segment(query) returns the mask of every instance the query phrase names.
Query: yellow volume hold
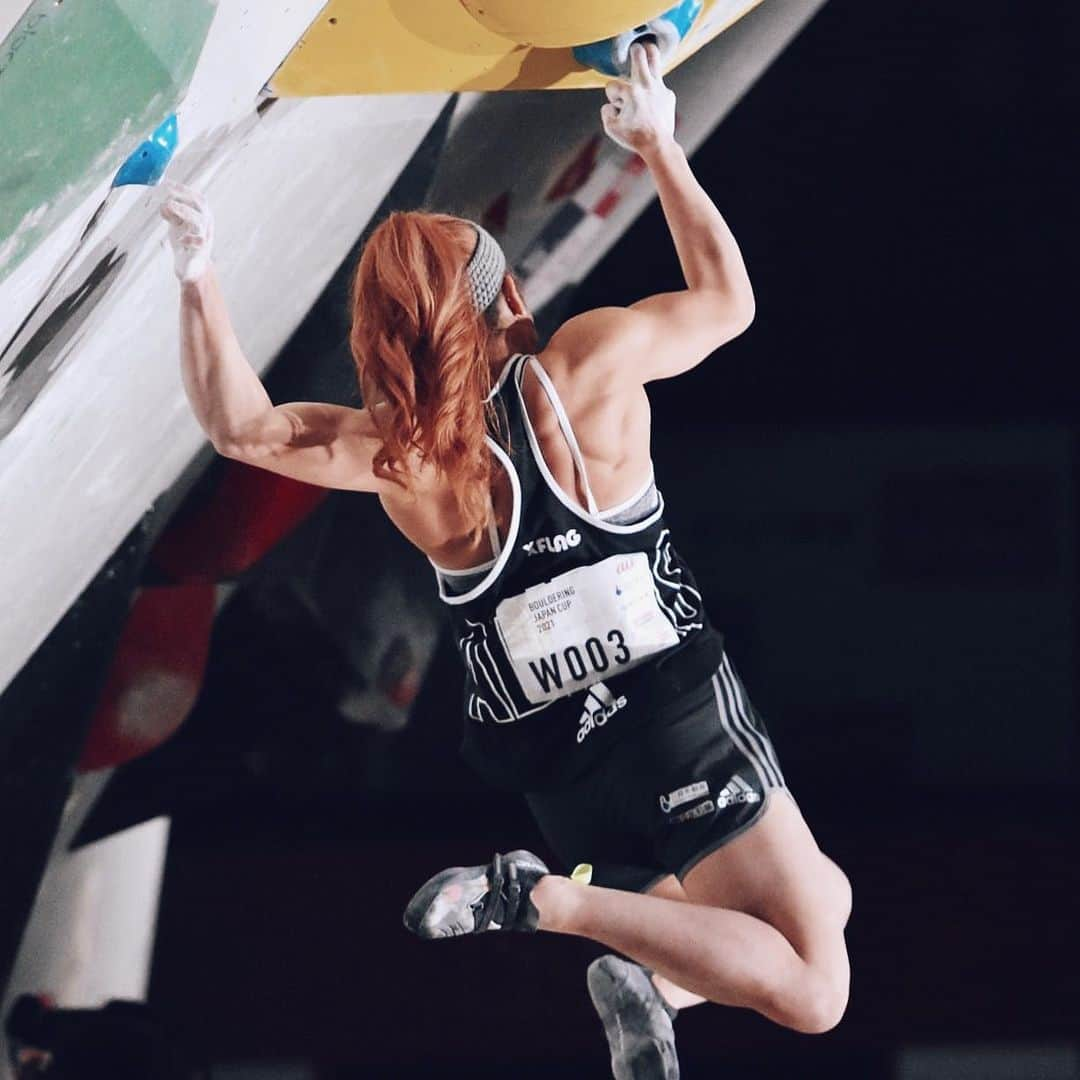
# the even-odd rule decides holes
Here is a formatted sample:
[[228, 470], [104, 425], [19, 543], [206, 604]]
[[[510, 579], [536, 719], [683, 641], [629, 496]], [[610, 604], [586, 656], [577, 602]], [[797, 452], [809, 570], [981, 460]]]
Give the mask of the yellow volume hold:
[[[278, 97], [396, 93], [599, 88], [611, 80], [574, 59], [570, 44], [552, 47], [541, 44], [584, 36], [579, 44], [625, 32], [671, 7], [671, 0], [558, 0], [357, 0], [330, 0], [270, 80], [268, 90]], [[756, 0], [706, 0], [702, 12], [666, 67], [670, 71], [760, 2]]]
[[572, 47], [614, 36], [641, 24], [671, 8], [674, 0], [595, 0], [585, 3], [580, 0], [460, 0], [461, 4], [474, 19], [487, 29], [518, 44], [546, 48]]

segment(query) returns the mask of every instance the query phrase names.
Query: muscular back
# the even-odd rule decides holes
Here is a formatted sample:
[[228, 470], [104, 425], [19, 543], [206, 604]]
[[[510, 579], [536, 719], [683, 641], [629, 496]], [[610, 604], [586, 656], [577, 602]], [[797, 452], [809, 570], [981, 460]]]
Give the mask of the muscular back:
[[[652, 296], [625, 308], [600, 308], [575, 317], [562, 326], [538, 357], [562, 401], [581, 450], [589, 483], [601, 510], [620, 503], [644, 487], [650, 471], [650, 411], [644, 384], [686, 372], [745, 329], [753, 318], [753, 306], [722, 289], [700, 288]], [[492, 546], [486, 534], [474, 539], [449, 486], [432, 466], [409, 461], [410, 481], [408, 489], [375, 475], [372, 462], [382, 443], [369, 411], [322, 403], [296, 402], [270, 408], [244, 428], [212, 441], [223, 455], [306, 482], [336, 489], [376, 492], [388, 515], [406, 537], [438, 565], [447, 569], [468, 569], [492, 558]], [[546, 463], [558, 484], [584, 506], [569, 451], [553, 409], [533, 373], [526, 370], [523, 387], [527, 409]], [[505, 537], [512, 510], [511, 489], [505, 472], [496, 463], [491, 493], [499, 535]], [[498, 374], [508, 357], [494, 358], [493, 369]]]
[[[631, 362], [619, 370], [617, 352], [621, 337], [609, 317], [604, 335], [596, 318], [581, 317], [567, 324], [537, 356], [561, 398], [583, 455], [589, 483], [601, 509], [621, 503], [642, 489], [650, 477], [650, 410], [647, 396]], [[487, 535], [473, 541], [450, 490], [429, 468], [419, 468], [411, 494], [390, 488], [380, 491], [381, 504], [402, 533], [436, 563], [448, 569], [466, 569], [489, 560], [494, 555]], [[526, 406], [545, 461], [559, 486], [586, 508], [586, 499], [578, 481], [572, 457], [552, 406], [534, 374], [527, 367], [522, 385]], [[505, 472], [496, 461], [492, 487], [492, 499], [500, 538], [506, 535], [512, 509], [511, 487]]]

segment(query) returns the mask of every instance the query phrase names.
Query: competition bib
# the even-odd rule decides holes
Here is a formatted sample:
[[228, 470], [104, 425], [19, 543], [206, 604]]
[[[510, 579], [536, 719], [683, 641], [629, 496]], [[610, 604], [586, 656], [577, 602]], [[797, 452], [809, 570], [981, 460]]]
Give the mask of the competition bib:
[[627, 671], [650, 656], [678, 643], [679, 636], [659, 605], [646, 553], [613, 556], [592, 565], [574, 569], [498, 603], [495, 622], [513, 668], [529, 702], [539, 705], [581, 690], [605, 677]]

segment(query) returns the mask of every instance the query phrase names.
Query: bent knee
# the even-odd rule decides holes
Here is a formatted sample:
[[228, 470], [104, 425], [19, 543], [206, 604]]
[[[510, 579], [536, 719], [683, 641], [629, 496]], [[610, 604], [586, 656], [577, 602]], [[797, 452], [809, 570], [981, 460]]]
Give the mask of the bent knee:
[[805, 1005], [799, 1018], [800, 1023], [795, 1029], [806, 1034], [824, 1034], [837, 1026], [845, 1014], [848, 1002], [848, 993], [846, 989], [828, 988], [813, 995]]
[[784, 1025], [804, 1034], [824, 1034], [837, 1026], [845, 1014], [848, 1002], [848, 987], [813, 972], [800, 987], [783, 995], [781, 1000], [776, 1003], [775, 1017]]

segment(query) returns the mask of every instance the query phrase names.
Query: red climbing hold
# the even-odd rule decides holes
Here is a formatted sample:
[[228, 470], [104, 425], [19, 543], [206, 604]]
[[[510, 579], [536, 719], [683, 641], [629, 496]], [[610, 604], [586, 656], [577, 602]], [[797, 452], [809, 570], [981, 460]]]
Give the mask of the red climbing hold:
[[204, 673], [215, 607], [215, 588], [210, 584], [144, 588], [138, 593], [122, 632], [77, 769], [82, 772], [120, 765], [155, 748], [178, 730], [198, 697]]

